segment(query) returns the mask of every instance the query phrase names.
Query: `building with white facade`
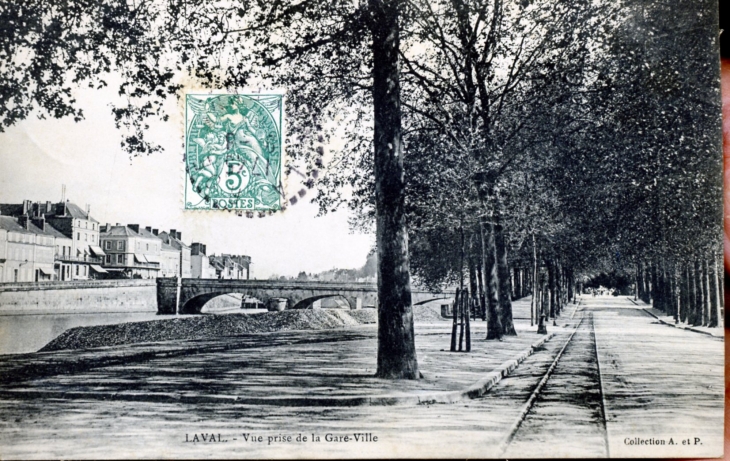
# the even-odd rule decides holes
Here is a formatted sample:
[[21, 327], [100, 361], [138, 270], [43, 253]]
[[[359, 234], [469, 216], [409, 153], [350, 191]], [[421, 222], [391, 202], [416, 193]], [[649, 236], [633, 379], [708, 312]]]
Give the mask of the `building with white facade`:
[[36, 226], [26, 217], [15, 218], [8, 216], [0, 216], [0, 282], [8, 283], [50, 281], [54, 279], [54, 264], [55, 244], [53, 235]]
[[101, 227], [100, 239], [105, 256], [103, 268], [116, 276], [126, 278], [158, 278], [161, 267], [161, 252], [162, 242], [150, 232], [136, 224], [122, 225], [117, 223], [113, 226], [108, 224]]

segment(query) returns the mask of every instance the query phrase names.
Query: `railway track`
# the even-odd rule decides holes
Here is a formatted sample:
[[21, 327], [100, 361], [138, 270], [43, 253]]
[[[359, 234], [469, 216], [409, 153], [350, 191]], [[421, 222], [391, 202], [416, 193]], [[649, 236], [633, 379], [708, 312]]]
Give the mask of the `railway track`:
[[536, 385], [499, 447], [499, 457], [524, 456], [551, 457], [584, 457], [597, 458], [610, 456], [606, 409], [592, 313], [582, 312], [576, 326]]

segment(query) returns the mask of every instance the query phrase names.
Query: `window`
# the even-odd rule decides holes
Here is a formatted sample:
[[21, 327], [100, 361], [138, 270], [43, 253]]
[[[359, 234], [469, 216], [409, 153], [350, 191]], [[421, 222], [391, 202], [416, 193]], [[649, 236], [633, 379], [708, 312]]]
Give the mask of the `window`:
[[117, 249], [120, 250], [124, 250], [125, 248], [125, 242], [123, 241], [118, 241], [117, 244]]
[[94, 243], [95, 241], [95, 237], [92, 233], [91, 238], [91, 242]]
[[111, 264], [111, 255], [106, 255], [106, 264]]
[[112, 242], [110, 241], [105, 241], [105, 249], [108, 250], [112, 249]]
[[85, 232], [84, 236], [84, 240], [87, 241], [88, 241], [88, 236]]
[[80, 240], [80, 234], [81, 233], [77, 232], [77, 240]]
[[77, 265], [75, 266], [76, 270], [76, 276], [80, 275], [79, 274], [79, 266]]
[[123, 254], [119, 254], [118, 256], [117, 254], [117, 263], [120, 264], [124, 264], [124, 256]]
[[149, 251], [149, 244], [146, 244], [146, 251]]

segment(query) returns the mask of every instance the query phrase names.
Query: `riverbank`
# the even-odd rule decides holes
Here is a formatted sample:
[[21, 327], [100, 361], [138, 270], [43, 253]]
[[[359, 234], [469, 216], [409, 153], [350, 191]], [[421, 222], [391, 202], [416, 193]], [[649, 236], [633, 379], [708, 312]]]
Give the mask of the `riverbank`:
[[65, 332], [38, 351], [45, 352], [69, 349], [81, 349], [178, 340], [200, 340], [254, 333], [266, 333], [278, 331], [305, 330], [322, 330], [376, 323], [376, 313], [373, 309], [353, 311], [338, 309], [321, 309], [317, 310], [295, 310], [249, 314], [208, 315], [168, 318], [149, 321], [73, 328]]

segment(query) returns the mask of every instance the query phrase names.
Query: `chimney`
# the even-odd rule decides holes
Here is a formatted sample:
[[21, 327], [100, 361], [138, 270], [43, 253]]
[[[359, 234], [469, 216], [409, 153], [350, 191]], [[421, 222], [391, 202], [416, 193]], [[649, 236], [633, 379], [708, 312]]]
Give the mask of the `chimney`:
[[115, 223], [115, 226], [121, 226], [121, 224], [119, 223]]
[[172, 238], [176, 238], [176, 229], [171, 229], [169, 233], [169, 236]]
[[87, 220], [90, 214], [90, 204], [86, 204], [86, 214]]
[[139, 224], [129, 224], [126, 226], [135, 232], [135, 233], [139, 233], [139, 228], [140, 228]]
[[145, 229], [146, 230], [151, 233], [152, 231], [152, 227], [150, 226], [146, 226]]
[[35, 217], [37, 218], [32, 219], [32, 223], [43, 231], [47, 230], [46, 229], [46, 223], [45, 218], [42, 214], [40, 217]]
[[49, 213], [49, 214], [53, 213], [53, 205], [51, 201], [47, 201], [46, 204], [46, 209], [45, 213]]
[[[25, 214], [23, 215], [18, 217], [18, 224], [27, 230], [29, 229], [29, 225], [30, 221], [29, 217]], [[25, 201], [24, 203], [24, 209], [25, 207]]]
[[152, 229], [152, 233], [156, 236], [159, 234], [159, 230], [157, 229]]
[[22, 205], [22, 214], [24, 215], [28, 215], [31, 207], [31, 201], [29, 200], [23, 200]]
[[181, 232], [179, 231], [177, 231], [175, 236], [177, 240], [181, 241]]
[[109, 229], [109, 224], [107, 223], [108, 224], [100, 225], [99, 231], [100, 233], [104, 233], [108, 231]]
[[206, 246], [203, 244], [199, 242], [195, 242], [191, 244], [191, 255], [205, 255], [206, 253]]

